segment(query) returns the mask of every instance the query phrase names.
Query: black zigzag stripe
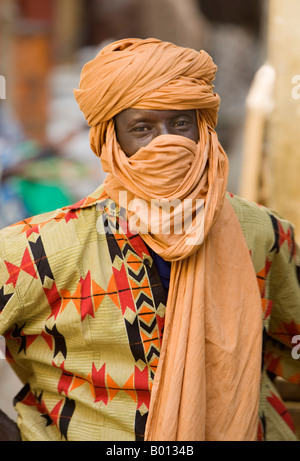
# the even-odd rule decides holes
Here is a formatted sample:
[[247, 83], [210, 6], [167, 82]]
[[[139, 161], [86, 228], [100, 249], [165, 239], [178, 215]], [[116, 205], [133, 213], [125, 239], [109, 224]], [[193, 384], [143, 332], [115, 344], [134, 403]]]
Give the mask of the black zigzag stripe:
[[145, 275], [145, 269], [142, 265], [141, 267], [141, 271], [140, 269], [139, 273], [136, 273], [129, 268], [128, 270], [128, 274], [136, 281], [140, 283], [144, 277]]
[[152, 333], [155, 328], [157, 324], [155, 315], [153, 319], [153, 320], [150, 326], [144, 322], [140, 320], [140, 327], [144, 330], [149, 334]]
[[25, 384], [19, 392], [14, 398], [13, 400], [13, 404], [16, 405], [18, 402], [22, 402], [27, 396], [30, 391], [31, 393], [31, 390], [29, 384]]
[[131, 351], [132, 355], [137, 363], [140, 359], [145, 362], [145, 356], [144, 349], [141, 338], [139, 328], [137, 316], [132, 324], [125, 319], [125, 322], [127, 334]]
[[139, 296], [136, 302], [136, 306], [138, 311], [144, 302], [149, 304], [149, 305], [153, 307], [153, 302], [151, 298], [144, 293], [142, 292]]
[[290, 263], [292, 261], [294, 253], [295, 253], [296, 248], [296, 244], [295, 239], [294, 230], [292, 226], [290, 226], [291, 234], [291, 243], [292, 241], [291, 248], [289, 262]]
[[123, 260], [123, 256], [119, 246], [114, 235], [112, 234], [106, 233], [106, 238], [110, 255], [111, 260], [112, 262], [113, 263], [116, 256]]
[[54, 325], [52, 329], [49, 329], [46, 325], [45, 328], [46, 332], [54, 338], [55, 348], [53, 358], [60, 352], [61, 352], [65, 359], [67, 355], [67, 351], [65, 339], [63, 335], [58, 332], [56, 325]]
[[[275, 239], [274, 244], [270, 251], [271, 252], [275, 249], [277, 254], [280, 250], [280, 233], [278, 224], [278, 220], [272, 215], [269, 215], [271, 219], [273, 227]], [[295, 246], [294, 231], [292, 226], [290, 226], [291, 236], [291, 249], [289, 263], [292, 259], [295, 251]]]
[[44, 247], [42, 240], [40, 235], [36, 242], [29, 242], [31, 249], [32, 254], [39, 274], [41, 280], [43, 284], [46, 276], [52, 279], [54, 279], [48, 260]]
[[24, 351], [24, 354], [26, 354], [26, 347], [27, 345], [26, 336], [22, 334], [22, 330], [25, 326], [25, 322], [20, 328], [16, 323], [14, 330], [12, 334], [12, 337], [20, 339], [20, 346], [18, 352], [19, 353], [23, 351]]
[[156, 310], [157, 309], [161, 303], [165, 305], [166, 305], [167, 299], [165, 291], [162, 285], [162, 283], [159, 274], [155, 265], [154, 263], [151, 268], [148, 265], [146, 268], [148, 277], [151, 282], [151, 289], [153, 298], [154, 300]]
[[299, 286], [300, 284], [300, 266], [296, 266], [297, 280], [298, 278]]
[[155, 347], [155, 346], [152, 345], [147, 355], [147, 358], [148, 362], [150, 361], [153, 355], [156, 355], [158, 358], [159, 356], [160, 355], [158, 351]]
[[12, 296], [13, 296], [13, 294], [9, 294], [5, 295], [4, 292], [4, 287], [2, 287], [0, 291], [0, 312], [4, 309], [7, 304]]
[[123, 254], [125, 259], [127, 257], [127, 253], [129, 252], [134, 253], [137, 257], [138, 255], [138, 253], [134, 250], [132, 246], [131, 246], [127, 243], [123, 246], [122, 251]]
[[59, 422], [59, 426], [61, 433], [65, 438], [67, 440], [68, 440], [67, 435], [69, 424], [75, 410], [75, 401], [66, 397], [64, 406], [63, 407], [60, 417]]
[[270, 218], [273, 226], [275, 238], [274, 244], [271, 250], [269, 251], [271, 252], [275, 249], [276, 249], [276, 253], [278, 253], [280, 248], [279, 247], [279, 229], [277, 219], [272, 215], [270, 215]]
[[136, 441], [143, 441], [144, 439], [144, 435], [148, 412], [147, 412], [143, 415], [142, 416], [139, 410], [136, 411], [135, 422], [135, 427]]
[[47, 414], [42, 414], [41, 417], [45, 419], [46, 425], [46, 427], [51, 426], [53, 424], [53, 420], [51, 419], [50, 415], [46, 413]]

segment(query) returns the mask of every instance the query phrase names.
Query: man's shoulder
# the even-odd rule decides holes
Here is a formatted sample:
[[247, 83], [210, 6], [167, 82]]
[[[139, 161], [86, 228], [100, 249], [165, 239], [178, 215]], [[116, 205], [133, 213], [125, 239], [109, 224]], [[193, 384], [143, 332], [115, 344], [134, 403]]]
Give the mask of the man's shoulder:
[[0, 230], [0, 239], [4, 240], [8, 238], [16, 238], [20, 236], [28, 236], [36, 230], [40, 226], [42, 226], [51, 221], [56, 219], [64, 213], [64, 208], [60, 208], [62, 209], [57, 209], [44, 213], [24, 218], [19, 221], [9, 225], [10, 226], [5, 227]]
[[282, 216], [277, 212], [267, 207], [230, 193], [226, 193], [226, 197], [231, 204], [240, 223], [244, 235], [248, 244], [249, 248], [253, 251], [258, 248], [266, 252], [268, 252], [274, 249], [279, 235], [293, 237], [293, 224]]
[[237, 195], [227, 192], [226, 197], [231, 204], [238, 218], [241, 223], [250, 223], [254, 225], [262, 226], [267, 229], [268, 228], [273, 229], [274, 225], [274, 220], [280, 221], [284, 227], [289, 227], [293, 225], [283, 216], [279, 212], [272, 209], [268, 207], [252, 201], [250, 201]]
[[23, 219], [20, 221], [4, 228], [0, 230], [0, 256], [5, 252], [5, 248], [9, 247], [27, 245], [28, 241], [36, 240], [41, 234], [45, 238], [54, 238], [59, 235], [64, 239], [64, 235], [68, 236], [75, 223], [79, 226], [83, 216], [83, 210], [89, 210], [91, 211], [97, 207], [97, 205], [107, 198], [102, 186], [100, 186], [95, 192], [74, 204], [70, 205], [44, 213]]
[[254, 223], [268, 227], [271, 224], [270, 220], [271, 210], [262, 205], [252, 201], [250, 201], [237, 195], [227, 192], [226, 197], [231, 204], [241, 224], [249, 222]]

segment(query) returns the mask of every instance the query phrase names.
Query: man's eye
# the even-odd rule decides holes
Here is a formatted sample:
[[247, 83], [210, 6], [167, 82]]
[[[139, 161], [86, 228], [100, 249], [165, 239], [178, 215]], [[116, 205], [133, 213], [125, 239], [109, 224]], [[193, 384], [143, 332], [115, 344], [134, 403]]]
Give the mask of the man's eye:
[[132, 132], [133, 131], [136, 132], [145, 132], [149, 130], [150, 128], [147, 126], [140, 126], [133, 128]]
[[177, 120], [174, 124], [175, 127], [181, 127], [186, 126], [188, 125], [188, 121], [184, 120]]

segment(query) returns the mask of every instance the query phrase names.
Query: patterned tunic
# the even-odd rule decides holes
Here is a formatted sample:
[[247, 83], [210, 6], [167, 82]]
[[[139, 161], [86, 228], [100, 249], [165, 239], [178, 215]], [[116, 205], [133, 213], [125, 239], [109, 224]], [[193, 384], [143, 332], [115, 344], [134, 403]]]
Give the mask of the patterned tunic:
[[[113, 440], [142, 440], [148, 413], [152, 385], [160, 354], [166, 303], [166, 281], [163, 273], [164, 287], [152, 254], [139, 236], [130, 233], [123, 215], [100, 187], [95, 193], [75, 205], [30, 218], [0, 231], [0, 335], [5, 336], [7, 345], [7, 359], [25, 385], [15, 399], [19, 426], [23, 440]], [[257, 276], [262, 298], [262, 326], [265, 339], [264, 344], [259, 439], [295, 439], [291, 418], [283, 411], [283, 404], [270, 379], [267, 371], [300, 383], [300, 363], [291, 356], [292, 337], [300, 333], [300, 318], [299, 261], [291, 225], [263, 208], [228, 194], [227, 199], [231, 202], [238, 217], [250, 251]]]

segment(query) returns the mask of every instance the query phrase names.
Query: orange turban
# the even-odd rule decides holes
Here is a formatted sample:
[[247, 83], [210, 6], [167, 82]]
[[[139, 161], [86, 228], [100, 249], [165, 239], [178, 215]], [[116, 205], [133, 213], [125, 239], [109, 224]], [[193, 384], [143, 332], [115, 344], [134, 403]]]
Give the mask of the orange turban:
[[[75, 96], [91, 128], [90, 137], [92, 149], [101, 159], [106, 171], [110, 173], [105, 180], [104, 187], [109, 197], [120, 205], [119, 192], [126, 190], [132, 199], [142, 198], [148, 203], [155, 198], [171, 200], [204, 199], [204, 239], [191, 245], [186, 244], [186, 235], [152, 233], [148, 227], [142, 237], [151, 248], [165, 259], [172, 261], [170, 283], [162, 348], [151, 394], [151, 400], [145, 435], [146, 440], [255, 440], [257, 432], [261, 352], [261, 301], [253, 265], [237, 218], [229, 202], [225, 199], [228, 167], [228, 160], [218, 140], [215, 128], [220, 99], [213, 91], [212, 83], [217, 67], [205, 51], [198, 52], [154, 39], [129, 39], [119, 41], [106, 47], [83, 69], [79, 89], [75, 91]], [[128, 159], [116, 139], [113, 116], [128, 108], [163, 110], [197, 110], [199, 134], [199, 143], [181, 136], [167, 135], [159, 136]]]
[[79, 88], [73, 91], [79, 106], [91, 128], [90, 135], [91, 146], [94, 152], [100, 156], [102, 147], [105, 137], [107, 122], [120, 112], [128, 108], [167, 110], [178, 110], [201, 109], [202, 114], [206, 121], [213, 129], [216, 125], [220, 99], [218, 95], [214, 93], [212, 84], [217, 68], [212, 59], [205, 51], [198, 52], [192, 49], [179, 47], [174, 44], [151, 38], [145, 40], [135, 39], [121, 40], [107, 46], [91, 61], [86, 64], [82, 71]]

